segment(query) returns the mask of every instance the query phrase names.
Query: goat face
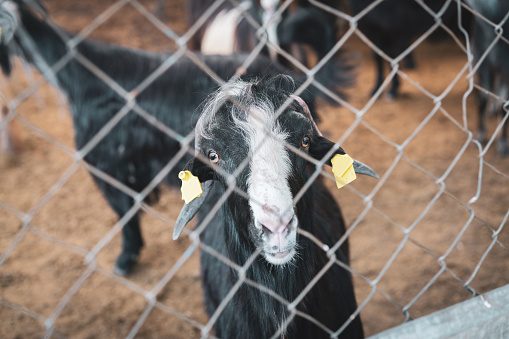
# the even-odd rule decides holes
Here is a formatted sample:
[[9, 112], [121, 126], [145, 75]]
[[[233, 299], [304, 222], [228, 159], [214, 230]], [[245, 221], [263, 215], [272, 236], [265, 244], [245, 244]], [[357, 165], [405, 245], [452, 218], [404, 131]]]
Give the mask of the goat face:
[[[276, 265], [288, 263], [296, 253], [298, 219], [295, 215], [293, 193], [299, 190], [295, 183], [303, 180], [296, 180], [305, 170], [305, 163], [291, 153], [284, 144], [288, 143], [296, 148], [307, 148], [309, 139], [313, 132], [311, 123], [304, 115], [291, 108], [285, 110], [276, 120], [274, 111], [278, 108], [271, 99], [261, 100], [250, 83], [235, 83], [233, 88], [223, 90], [225, 97], [216, 96], [213, 104], [207, 107], [197, 126], [197, 153], [207, 157], [210, 163], [217, 165], [226, 177], [218, 181], [226, 185], [229, 175], [236, 175], [236, 185], [244, 194], [244, 203], [247, 203], [244, 220], [235, 221], [239, 228], [247, 229], [251, 243], [262, 250], [263, 255], [268, 262]], [[210, 109], [215, 110], [214, 114], [208, 114]], [[232, 96], [233, 102], [228, 100], [227, 96]], [[218, 105], [217, 101], [224, 101], [223, 105]]]
[[[289, 77], [281, 76], [274, 79], [260, 82], [250, 83], [239, 81], [226, 85], [206, 104], [196, 127], [196, 158], [190, 161], [186, 167], [203, 182], [212, 179], [221, 183], [226, 191], [232, 177], [238, 189], [233, 207], [246, 213], [232, 213], [232, 215], [242, 215], [241, 220], [233, 220], [239, 234], [246, 233], [253, 246], [260, 249], [263, 256], [270, 264], [281, 265], [289, 263], [297, 253], [297, 227], [308, 228], [312, 225], [302, 225], [297, 217], [295, 198], [308, 178], [308, 161], [304, 160], [305, 154], [320, 160], [334, 144], [320, 135], [309, 113], [303, 112], [303, 101], [293, 101], [280, 113], [280, 108], [289, 97], [294, 84]], [[182, 229], [199, 208], [206, 197], [200, 197], [184, 208], [175, 228], [174, 237], [179, 235]], [[340, 147], [337, 153], [345, 154]], [[244, 205], [244, 209], [238, 205]]]

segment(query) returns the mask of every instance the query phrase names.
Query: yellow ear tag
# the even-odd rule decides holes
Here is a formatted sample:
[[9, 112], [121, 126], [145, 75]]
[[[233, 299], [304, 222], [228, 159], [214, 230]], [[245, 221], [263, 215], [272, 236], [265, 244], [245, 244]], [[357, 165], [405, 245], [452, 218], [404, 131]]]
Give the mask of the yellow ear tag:
[[182, 193], [182, 199], [187, 204], [197, 197], [201, 196], [202, 191], [203, 192], [201, 184], [198, 177], [194, 176], [190, 171], [181, 171], [178, 176], [182, 181], [181, 191]]
[[337, 153], [331, 160], [332, 166], [332, 171], [336, 180], [336, 184], [338, 189], [346, 185], [356, 179], [356, 175], [353, 166], [353, 159], [347, 154], [342, 155]]

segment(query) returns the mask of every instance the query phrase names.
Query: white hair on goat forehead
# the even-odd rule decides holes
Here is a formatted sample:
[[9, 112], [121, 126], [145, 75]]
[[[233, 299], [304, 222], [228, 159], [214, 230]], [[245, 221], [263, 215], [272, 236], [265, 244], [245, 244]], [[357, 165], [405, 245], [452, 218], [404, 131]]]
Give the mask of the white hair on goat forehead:
[[[216, 127], [226, 128], [218, 125], [216, 114], [228, 100], [234, 103], [229, 107], [231, 116], [234, 125], [229, 127], [241, 132], [246, 137], [251, 159], [251, 173], [257, 176], [260, 172], [266, 179], [285, 180], [291, 169], [288, 153], [284, 144], [289, 134], [283, 131], [275, 117], [275, 108], [272, 102], [266, 97], [261, 98], [254, 96], [251, 90], [252, 83], [239, 80], [223, 84], [220, 90], [207, 101], [202, 114], [196, 126], [197, 139], [197, 148], [200, 138], [213, 139], [212, 130]], [[271, 168], [261, 168], [262, 164]]]
[[211, 132], [217, 122], [216, 115], [222, 105], [233, 98], [239, 97], [242, 92], [246, 88], [248, 84], [241, 81], [237, 81], [235, 82], [229, 82], [225, 84], [215, 93], [213, 93], [205, 103], [201, 115], [196, 124], [195, 131], [197, 138], [196, 142], [199, 143], [199, 138], [212, 139], [215, 137], [211, 134]]
[[234, 123], [231, 127], [239, 131], [251, 140], [254, 132], [264, 129], [263, 130], [268, 139], [277, 139], [283, 141], [287, 138], [287, 134], [282, 132], [278, 124], [274, 113], [275, 109], [273, 103], [266, 98], [261, 99], [254, 96], [251, 91], [252, 83], [246, 82], [241, 80], [237, 80], [223, 85], [205, 104], [201, 115], [197, 123], [195, 130], [197, 137], [197, 143], [199, 143], [198, 138], [213, 139], [212, 130], [216, 127], [220, 127], [224, 128], [226, 126], [220, 126], [217, 117], [217, 113], [225, 103], [229, 101], [233, 103], [229, 112]]

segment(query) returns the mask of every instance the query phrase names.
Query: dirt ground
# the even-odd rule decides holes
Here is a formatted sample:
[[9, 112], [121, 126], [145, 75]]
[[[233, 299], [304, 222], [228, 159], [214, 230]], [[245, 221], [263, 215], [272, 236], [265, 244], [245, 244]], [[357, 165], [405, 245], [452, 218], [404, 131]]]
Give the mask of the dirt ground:
[[[342, 146], [357, 159], [368, 164], [379, 173], [381, 180], [362, 177], [344, 189], [336, 190], [332, 179], [326, 182], [342, 207], [347, 224], [353, 229], [350, 238], [352, 267], [356, 272], [354, 284], [366, 335], [371, 335], [405, 322], [405, 310], [414, 319], [470, 298], [473, 291], [484, 293], [509, 283], [509, 231], [504, 224], [509, 205], [509, 158], [501, 158], [492, 147], [485, 153], [480, 167], [479, 150], [463, 127], [465, 119], [468, 130], [474, 132], [477, 121], [474, 94], [464, 98], [469, 86], [464, 74], [458, 76], [468, 61], [465, 53], [451, 40], [436, 43], [424, 42], [415, 49], [417, 69], [405, 70], [400, 99], [370, 101], [369, 93], [374, 79], [374, 66], [368, 46], [353, 37], [346, 44], [359, 63], [356, 85], [349, 91], [349, 108], [367, 111], [357, 126], [356, 117], [348, 107], [336, 108], [323, 103], [319, 104], [320, 128], [327, 137], [337, 141], [346, 134]], [[72, 154], [64, 150], [74, 148], [72, 121], [56, 90], [45, 84], [19, 106], [13, 125], [18, 149], [15, 155], [2, 155], [0, 167], [0, 338], [35, 338], [44, 336], [46, 319], [54, 320], [54, 337], [85, 338], [121, 338], [133, 331], [137, 338], [195, 338], [201, 335], [198, 324], [205, 325], [208, 320], [203, 305], [197, 252], [193, 254], [173, 275], [178, 260], [186, 255], [189, 239], [171, 241], [172, 228], [182, 205], [178, 192], [165, 189], [159, 204], [141, 218], [146, 245], [137, 268], [128, 278], [118, 278], [111, 272], [120, 248], [120, 238], [118, 234], [98, 253], [95, 264], [89, 265], [84, 256], [96, 246], [116, 222], [116, 217], [83, 167], [74, 168]], [[91, 39], [154, 51], [173, 51], [176, 45], [141, 15], [131, 4], [127, 4], [92, 32]], [[115, 1], [110, 0], [76, 1], [45, 0], [51, 16], [59, 25], [72, 32], [80, 32]], [[179, 35], [186, 31], [185, 0], [168, 1], [162, 20]], [[34, 81], [18, 65], [11, 79], [2, 78], [2, 92], [13, 99]], [[150, 291], [159, 291], [154, 309], [150, 307]], [[151, 11], [156, 1], [141, 1]], [[495, 129], [496, 120], [489, 122], [490, 137]], [[25, 234], [23, 225], [30, 223], [30, 229]], [[467, 114], [463, 116], [463, 103]]]

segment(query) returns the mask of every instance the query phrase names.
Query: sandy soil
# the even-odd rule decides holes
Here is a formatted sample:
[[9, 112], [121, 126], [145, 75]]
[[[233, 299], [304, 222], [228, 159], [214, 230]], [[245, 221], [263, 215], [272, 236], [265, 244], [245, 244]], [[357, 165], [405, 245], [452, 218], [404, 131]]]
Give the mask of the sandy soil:
[[[467, 62], [466, 54], [452, 41], [420, 44], [415, 51], [417, 69], [403, 71], [408, 80], [403, 80], [401, 97], [397, 100], [370, 101], [369, 94], [374, 78], [374, 69], [369, 48], [357, 39], [350, 39], [347, 45], [359, 62], [356, 85], [349, 91], [351, 108], [366, 111], [361, 123], [356, 126], [355, 114], [347, 108], [335, 108], [323, 103], [319, 106], [320, 128], [330, 138], [337, 140], [346, 135], [342, 144], [350, 154], [374, 168], [382, 179], [360, 178], [347, 188], [337, 191], [331, 179], [327, 183], [342, 207], [348, 224], [353, 230], [350, 239], [352, 267], [359, 275], [354, 277], [358, 304], [364, 304], [361, 314], [366, 334], [370, 335], [404, 322], [406, 310], [413, 319], [471, 298], [470, 289], [483, 293], [509, 283], [509, 230], [501, 227], [508, 210], [509, 158], [500, 158], [493, 147], [487, 150], [480, 169], [479, 149], [470, 139], [469, 131], [474, 131], [477, 121], [474, 95], [469, 95], [464, 103], [467, 115], [463, 117], [463, 98], [469, 87], [464, 74], [450, 86]], [[200, 338], [200, 330], [195, 324], [206, 324], [208, 319], [203, 307], [197, 253], [193, 254], [166, 284], [166, 278], [189, 246], [189, 239], [171, 240], [172, 228], [182, 204], [178, 192], [165, 189], [159, 203], [142, 220], [146, 245], [137, 268], [127, 279], [114, 277], [112, 268], [120, 247], [118, 233], [97, 255], [95, 265], [89, 266], [84, 257], [109, 231], [117, 220], [84, 168], [72, 166], [74, 158], [65, 149], [73, 149], [73, 130], [69, 115], [54, 89], [45, 84], [18, 107], [16, 119], [12, 123], [18, 147], [16, 155], [1, 155], [0, 167], [0, 251], [7, 259], [0, 268], [0, 338], [35, 338], [43, 336], [45, 319], [55, 319], [55, 337], [88, 338], [121, 338], [135, 329], [139, 338]], [[128, 4], [91, 33], [92, 39], [155, 51], [172, 51], [176, 45]], [[73, 32], [80, 32], [114, 1], [70, 1], [46, 0], [46, 4], [55, 22]], [[178, 34], [186, 32], [186, 14], [183, 0], [168, 2], [162, 21]], [[12, 99], [33, 82], [18, 66], [12, 79], [2, 78], [2, 92]], [[151, 290], [158, 290], [156, 308], [147, 308]], [[141, 1], [151, 11], [156, 1]], [[364, 196], [368, 196], [373, 207], [366, 209]], [[30, 231], [23, 233], [23, 224], [30, 222]], [[496, 128], [493, 119], [489, 126], [490, 136]], [[376, 281], [375, 291], [368, 281]], [[444, 94], [441, 101], [432, 98]], [[465, 117], [468, 130], [462, 128]], [[495, 238], [493, 232], [502, 229]]]

